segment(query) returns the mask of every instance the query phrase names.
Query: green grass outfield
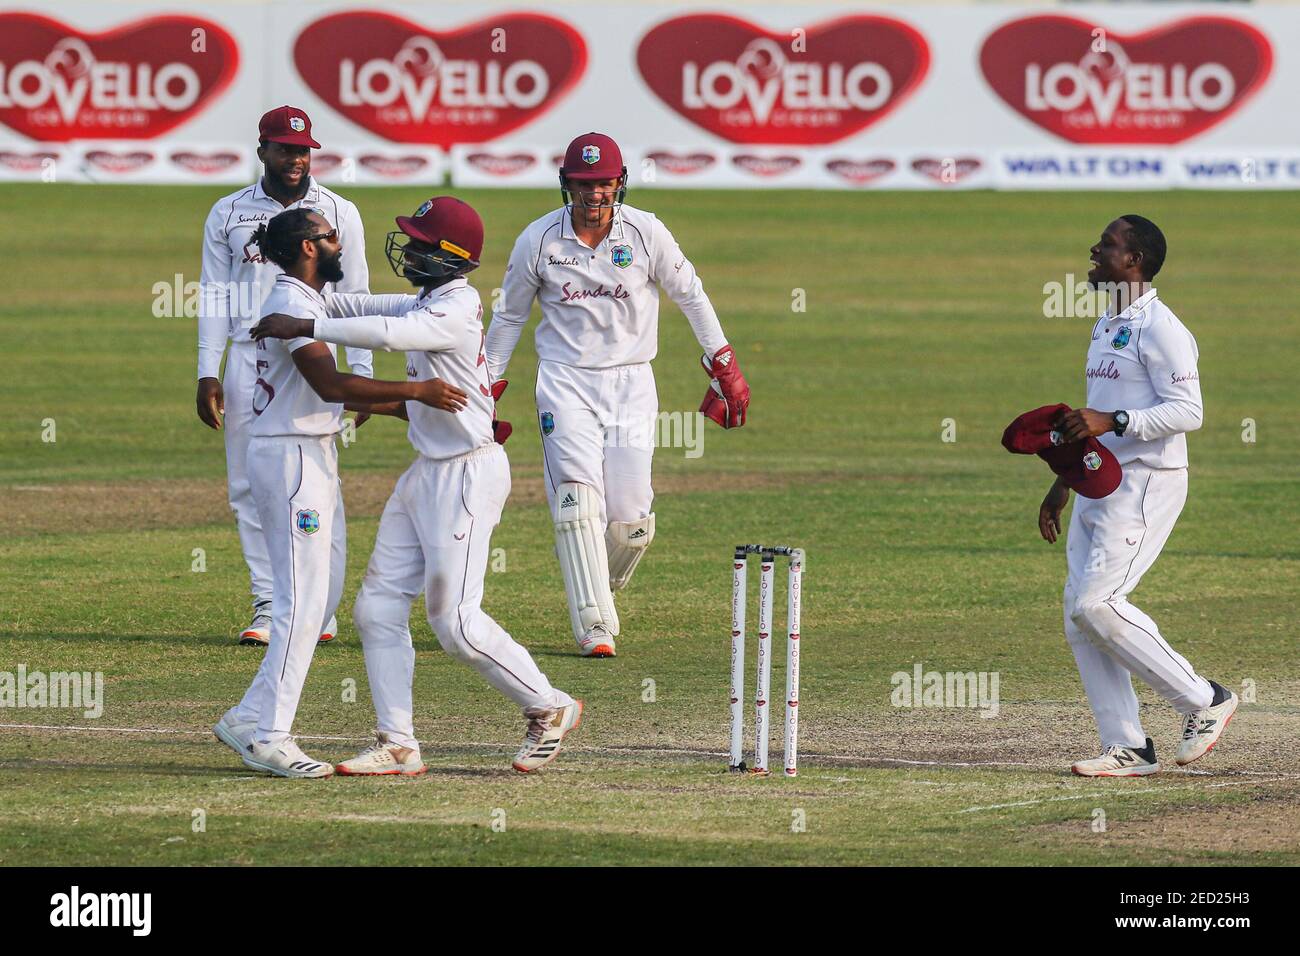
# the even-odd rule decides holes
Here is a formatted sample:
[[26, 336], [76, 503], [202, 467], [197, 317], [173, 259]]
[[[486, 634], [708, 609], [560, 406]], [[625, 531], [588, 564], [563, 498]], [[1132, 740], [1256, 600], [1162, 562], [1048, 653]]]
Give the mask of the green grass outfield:
[[[555, 766], [530, 778], [508, 769], [524, 726], [509, 704], [439, 650], [417, 607], [417, 728], [432, 772], [418, 780], [283, 781], [248, 772], [207, 730], [250, 681], [261, 652], [232, 643], [248, 612], [247, 577], [224, 496], [223, 445], [193, 414], [195, 322], [153, 316], [154, 283], [197, 279], [201, 223], [221, 189], [0, 185], [0, 260], [6, 269], [0, 324], [0, 669], [103, 671], [107, 704], [98, 720], [70, 710], [0, 707], [0, 864], [634, 863], [1121, 864], [1300, 862], [1300, 664], [1295, 657], [1300, 555], [1294, 509], [1300, 426], [1295, 414], [1300, 328], [1294, 285], [1300, 194], [1039, 194], [635, 192], [632, 197], [663, 217], [699, 268], [754, 391], [749, 423], [737, 432], [708, 427], [701, 457], [665, 447], [656, 458], [658, 540], [619, 605], [624, 629], [615, 661], [577, 658], [541, 494], [539, 438], [532, 427], [532, 326], [514, 356], [501, 413], [515, 422], [513, 496], [493, 545], [502, 549], [487, 583], [487, 609], [535, 654], [553, 682], [588, 701], [587, 719]], [[1173, 769], [1178, 719], [1143, 687], [1143, 717], [1167, 769], [1144, 780], [1087, 781], [1068, 776], [1068, 762], [1098, 749], [1092, 722], [1060, 624], [1064, 552], [1037, 539], [1036, 510], [1051, 475], [1038, 460], [1007, 456], [997, 440], [1015, 414], [1046, 402], [1081, 403], [1090, 319], [1044, 319], [1042, 285], [1086, 273], [1089, 247], [1108, 220], [1128, 211], [1153, 217], [1170, 237], [1161, 295], [1198, 337], [1207, 424], [1191, 438], [1191, 498], [1169, 546], [1134, 597], [1203, 673], [1253, 695], [1216, 751], [1188, 772]], [[793, 780], [726, 774], [729, 546], [740, 540], [786, 541], [806, 547], [801, 775]], [[377, 420], [342, 455], [351, 544], [341, 641], [318, 650], [296, 725], [309, 754], [340, 760], [359, 749], [374, 719], [350, 609], [388, 489], [412, 455], [398, 422]], [[925, 670], [998, 672], [1001, 701], [994, 718], [969, 708], [894, 709], [890, 676], [920, 663]], [[488, 300], [517, 231], [557, 203], [555, 191], [466, 193], [488, 223], [487, 252], [473, 282]], [[662, 411], [694, 411], [707, 385], [687, 322], [665, 302], [656, 370]], [[374, 290], [401, 289], [382, 259], [383, 234], [425, 196], [415, 189], [353, 189], [367, 226]], [[777, 638], [772, 697], [784, 686], [784, 641]], [[379, 375], [401, 377], [401, 356], [381, 355]], [[774, 709], [773, 763], [780, 759], [781, 708]]]

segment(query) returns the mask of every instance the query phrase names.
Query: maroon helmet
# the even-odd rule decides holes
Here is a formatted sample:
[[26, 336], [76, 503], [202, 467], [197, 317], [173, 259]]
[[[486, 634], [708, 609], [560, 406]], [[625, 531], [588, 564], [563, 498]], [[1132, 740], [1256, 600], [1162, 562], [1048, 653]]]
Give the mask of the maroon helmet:
[[399, 230], [388, 234], [386, 253], [389, 262], [395, 273], [418, 285], [463, 275], [478, 267], [484, 239], [484, 227], [480, 215], [466, 203], [449, 195], [426, 200], [412, 216], [395, 217]]
[[[569, 144], [559, 171], [559, 179], [564, 206], [571, 211], [574, 204], [573, 191], [570, 187], [570, 181], [618, 180], [618, 192], [615, 200], [608, 208], [618, 209], [624, 203], [627, 186], [627, 170], [616, 142], [606, 134], [591, 132], [577, 137]], [[579, 194], [578, 203], [586, 207]]]

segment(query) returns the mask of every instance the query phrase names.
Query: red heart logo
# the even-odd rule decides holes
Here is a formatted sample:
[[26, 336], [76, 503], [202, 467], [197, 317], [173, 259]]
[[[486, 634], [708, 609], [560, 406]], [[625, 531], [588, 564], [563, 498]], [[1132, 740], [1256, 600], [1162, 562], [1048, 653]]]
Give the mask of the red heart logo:
[[100, 149], [88, 151], [84, 156], [85, 161], [101, 171], [117, 175], [136, 171], [154, 162], [155, 154], [149, 151], [139, 150], [124, 153]]
[[[232, 82], [240, 59], [234, 38], [217, 24], [196, 17], [162, 16], [135, 21], [100, 34], [85, 33], [51, 18], [27, 13], [0, 13], [0, 122], [32, 139], [63, 142], [75, 139], [149, 139], [166, 133], [198, 114]], [[195, 52], [200, 29], [203, 49]]]
[[981, 48], [980, 65], [988, 84], [1007, 104], [1035, 124], [1071, 142], [1093, 144], [1175, 144], [1196, 136], [1227, 118], [1260, 89], [1271, 72], [1273, 56], [1269, 39], [1251, 24], [1222, 17], [1189, 17], [1132, 36], [1109, 32], [1085, 20], [1045, 14], [1011, 21], [991, 33]]
[[765, 178], [783, 175], [799, 167], [802, 161], [798, 156], [787, 156], [765, 157], [747, 154], [742, 154], [732, 157], [732, 164], [746, 172]]
[[211, 154], [204, 154], [192, 151], [173, 152], [170, 156], [171, 161], [191, 172], [201, 175], [211, 175], [227, 170], [241, 162], [241, 156], [235, 152], [222, 152]]
[[913, 170], [938, 182], [948, 184], [957, 182], [975, 173], [982, 167], [982, 162], [977, 158], [971, 157], [951, 158], [920, 157], [912, 161], [911, 165]]
[[651, 160], [659, 167], [674, 175], [688, 175], [707, 169], [715, 164], [716, 158], [711, 154], [699, 152], [686, 155], [681, 155], [665, 151], [655, 151], [647, 154], [647, 158]]
[[58, 154], [51, 152], [28, 152], [0, 151], [0, 164], [15, 171], [26, 173], [38, 171], [44, 168], [47, 162], [58, 162]]
[[732, 142], [752, 144], [829, 144], [863, 130], [890, 113], [915, 90], [928, 70], [930, 55], [923, 35], [899, 19], [853, 14], [807, 28], [806, 34], [792, 40], [790, 33], [771, 32], [744, 20], [721, 14], [677, 16], [650, 29], [637, 46], [637, 65], [649, 88], [672, 109], [700, 127]]
[[358, 158], [359, 164], [378, 175], [388, 178], [397, 179], [407, 178], [423, 170], [428, 166], [429, 162], [424, 156], [402, 156], [396, 157], [372, 154], [364, 154]]
[[324, 101], [353, 122], [392, 141], [449, 146], [458, 143], [481, 143], [501, 136], [542, 115], [567, 94], [585, 71], [588, 51], [580, 34], [563, 21], [539, 14], [517, 13], [494, 17], [451, 31], [432, 31], [402, 18], [385, 13], [356, 11], [329, 15], [306, 26], [294, 44], [294, 62], [305, 83]]
[[500, 155], [484, 152], [475, 152], [466, 156], [466, 162], [483, 172], [497, 176], [509, 176], [517, 174], [533, 165], [536, 161], [532, 154], [520, 153], [508, 155]]
[[827, 170], [843, 179], [856, 185], [862, 185], [878, 179], [894, 170], [896, 166], [895, 161], [887, 158], [865, 160], [835, 159], [827, 161], [825, 165]]

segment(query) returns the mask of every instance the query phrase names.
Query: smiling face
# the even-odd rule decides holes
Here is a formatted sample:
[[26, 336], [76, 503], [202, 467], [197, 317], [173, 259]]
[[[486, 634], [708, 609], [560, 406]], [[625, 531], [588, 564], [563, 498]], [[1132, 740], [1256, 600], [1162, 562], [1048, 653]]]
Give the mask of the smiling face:
[[597, 228], [605, 225], [611, 220], [620, 187], [620, 178], [598, 180], [568, 180], [568, 186], [573, 197], [573, 213], [576, 225], [586, 228]]
[[257, 154], [264, 166], [266, 175], [272, 187], [279, 192], [293, 194], [304, 189], [311, 166], [311, 147], [267, 141], [257, 149]]
[[1090, 250], [1092, 267], [1087, 274], [1089, 283], [1094, 287], [1104, 284], [1143, 282], [1141, 270], [1142, 255], [1129, 247], [1128, 237], [1131, 227], [1122, 219], [1117, 219], [1108, 225], [1098, 241]]

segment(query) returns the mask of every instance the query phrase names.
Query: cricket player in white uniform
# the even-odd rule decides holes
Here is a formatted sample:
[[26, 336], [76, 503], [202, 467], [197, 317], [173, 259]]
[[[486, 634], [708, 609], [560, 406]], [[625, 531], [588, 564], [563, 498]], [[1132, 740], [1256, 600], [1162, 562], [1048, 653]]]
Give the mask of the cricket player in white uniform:
[[712, 381], [701, 411], [725, 428], [743, 425], [750, 392], [696, 271], [666, 227], [652, 214], [624, 204], [628, 176], [617, 144], [607, 135], [590, 132], [571, 141], [559, 174], [563, 206], [528, 225], [514, 245], [486, 341], [487, 366], [493, 378], [502, 378], [536, 298], [543, 314], [534, 339], [540, 360], [535, 397], [542, 442], [545, 478], [574, 636], [583, 657], [613, 657], [620, 626], [612, 592], [626, 586], [655, 534], [651, 472], [658, 401], [651, 364], [658, 347], [659, 286], [681, 307], [705, 353], [702, 362]]
[[[1202, 404], [1196, 339], [1159, 298], [1151, 282], [1165, 260], [1167, 242], [1157, 226], [1141, 216], [1126, 215], [1109, 224], [1092, 251], [1091, 285], [1111, 291], [1111, 306], [1093, 328], [1086, 369], [1088, 407], [1067, 412], [1059, 426], [1063, 443], [1096, 436], [1116, 457], [1123, 471], [1120, 487], [1103, 499], [1076, 498], [1067, 538], [1068, 576], [1064, 591], [1064, 627], [1098, 726], [1103, 752], [1099, 757], [1073, 763], [1072, 772], [1085, 776], [1139, 776], [1159, 770], [1153, 742], [1142, 727], [1130, 675], [1138, 675], [1166, 699], [1183, 718], [1176, 763], [1183, 766], [1203, 756], [1215, 745], [1237, 707], [1237, 695], [1201, 675], [1170, 646], [1153, 620], [1127, 599], [1161, 552], [1185, 503], [1188, 484], [1187, 433], [1202, 426]], [[1059, 478], [1040, 505], [1039, 530], [1045, 540], [1055, 542], [1070, 491]]]
[[[250, 404], [258, 374], [257, 354], [247, 330], [263, 314], [261, 309], [281, 270], [261, 256], [252, 238], [257, 228], [285, 209], [314, 208], [337, 229], [345, 250], [340, 291], [365, 292], [369, 281], [361, 219], [355, 206], [310, 179], [311, 149], [321, 147], [312, 137], [310, 119], [302, 110], [285, 106], [267, 112], [260, 121], [258, 156], [265, 168], [260, 181], [219, 200], [212, 208], [204, 228], [199, 319], [197, 408], [200, 419], [212, 429], [224, 430], [227, 461], [229, 503], [236, 517], [242, 550], [250, 572], [254, 611], [252, 621], [239, 637], [240, 644], [268, 644], [272, 598], [272, 570], [246, 466], [247, 447], [254, 415]], [[347, 360], [352, 372], [369, 378], [373, 364], [369, 351], [349, 348]], [[330, 640], [337, 631], [332, 606], [320, 640]], [[223, 381], [218, 376], [228, 340], [230, 344]]]
[[333, 295], [326, 297], [330, 318], [270, 315], [254, 329], [255, 336], [310, 336], [326, 342], [406, 352], [408, 379], [420, 385], [437, 376], [464, 389], [465, 408], [455, 415], [410, 404], [409, 440], [420, 455], [399, 480], [381, 518], [374, 551], [354, 609], [377, 716], [376, 741], [356, 757], [337, 766], [341, 775], [419, 774], [425, 771], [413, 727], [412, 683], [415, 658], [409, 624], [412, 602], [424, 591], [428, 619], [445, 652], [475, 668], [491, 685], [522, 708], [528, 723], [524, 742], [512, 764], [520, 772], [534, 771], [553, 761], [565, 736], [579, 724], [584, 704], [552, 686], [528, 653], [481, 608], [492, 531], [498, 523], [511, 487], [509, 464], [502, 444], [508, 435], [508, 424], [496, 422], [493, 383], [484, 358], [481, 299], [464, 275], [478, 266], [483, 242], [483, 223], [472, 207], [449, 196], [426, 201], [413, 216], [396, 218], [400, 231], [388, 235], [387, 255], [393, 270], [421, 289], [418, 295]]
[[[333, 766], [305, 756], [290, 735], [306, 675], [328, 609], [336, 607], [342, 590], [346, 553], [345, 522], [335, 442], [344, 409], [402, 415], [407, 400], [460, 408], [465, 394], [440, 381], [386, 382], [338, 372], [334, 347], [300, 336], [284, 343], [275, 339], [256, 341], [258, 378], [249, 387], [252, 419], [247, 455], [248, 475], [271, 562], [275, 595], [269, 648], [243, 700], [221, 717], [213, 732], [250, 766], [286, 778], [330, 776]], [[326, 316], [321, 289], [344, 278], [338, 230], [317, 212], [301, 208], [278, 214], [255, 235], [261, 254], [282, 269], [263, 308], [309, 320]]]

